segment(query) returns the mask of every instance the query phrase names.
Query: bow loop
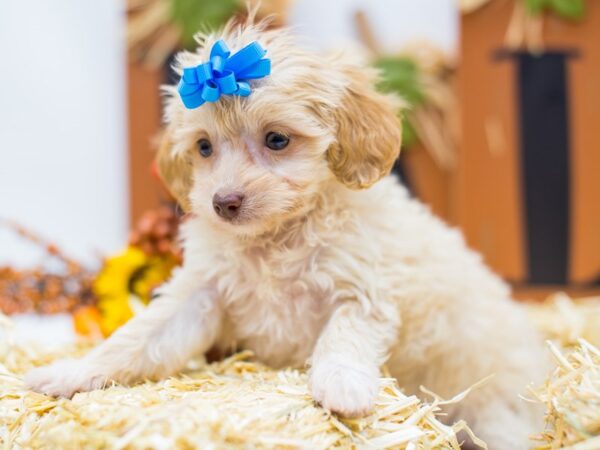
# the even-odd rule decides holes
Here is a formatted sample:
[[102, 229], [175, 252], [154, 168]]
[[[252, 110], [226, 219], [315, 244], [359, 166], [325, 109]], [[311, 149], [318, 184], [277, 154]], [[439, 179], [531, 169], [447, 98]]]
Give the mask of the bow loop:
[[222, 94], [230, 95], [247, 96], [252, 92], [248, 80], [262, 78], [270, 74], [271, 68], [270, 59], [264, 58], [266, 51], [257, 42], [253, 42], [232, 55], [229, 49], [223, 40], [218, 40], [211, 49], [209, 61], [194, 67], [184, 68], [178, 88], [179, 94], [186, 108], [191, 109], [197, 108], [206, 102], [216, 102]]
[[227, 59], [230, 55], [231, 52], [226, 44], [223, 40], [219, 40], [214, 43], [210, 53], [210, 59], [217, 56]]

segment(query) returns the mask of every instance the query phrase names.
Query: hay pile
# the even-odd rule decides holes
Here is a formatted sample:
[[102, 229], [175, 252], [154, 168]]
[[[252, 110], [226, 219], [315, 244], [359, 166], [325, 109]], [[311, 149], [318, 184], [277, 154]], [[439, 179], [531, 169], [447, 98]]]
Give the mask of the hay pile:
[[[50, 352], [35, 348], [18, 346], [0, 337], [0, 443], [3, 448], [152, 448], [156, 449], [189, 448], [298, 448], [316, 449], [339, 448], [459, 449], [456, 432], [468, 429], [466, 423], [460, 422], [451, 427], [441, 424], [436, 416], [445, 402], [436, 398], [426, 402], [402, 393], [393, 379], [384, 377], [374, 413], [365, 419], [342, 420], [328, 413], [313, 402], [308, 391], [306, 374], [294, 370], [274, 371], [252, 361], [250, 352], [244, 352], [218, 363], [192, 362], [183, 375], [156, 383], [147, 382], [130, 388], [112, 386], [105, 390], [78, 394], [71, 400], [55, 399], [24, 390], [21, 375], [31, 367], [47, 363], [61, 357], [82, 355], [91, 348], [82, 344]], [[547, 428], [536, 437], [535, 450], [566, 448], [574, 450], [600, 450], [600, 350], [588, 341], [598, 338], [600, 299], [575, 304], [563, 296], [558, 296], [543, 305], [530, 307], [532, 319], [555, 344], [549, 344], [557, 366], [543, 385], [532, 390], [533, 397], [547, 406]], [[449, 401], [456, 402], [463, 400], [468, 390]]]
[[558, 293], [551, 296], [543, 303], [528, 303], [528, 308], [532, 322], [543, 333], [546, 338], [554, 341], [562, 347], [569, 347], [578, 345], [578, 340], [582, 338], [595, 345], [600, 347], [600, 297], [594, 297], [582, 298], [574, 301], [563, 293]]
[[600, 349], [580, 338], [578, 346], [566, 355], [558, 349], [555, 344], [548, 343], [557, 366], [543, 386], [533, 391], [535, 397], [546, 405], [547, 411], [546, 416], [547, 430], [536, 439], [541, 442], [536, 446], [536, 450], [545, 450], [561, 448], [569, 448], [573, 450], [595, 450], [600, 449]]
[[[0, 443], [5, 448], [126, 448], [181, 449], [194, 448], [292, 448], [315, 449], [340, 448], [399, 448], [414, 449], [445, 448], [460, 449], [455, 434], [467, 426], [461, 422], [451, 427], [441, 424], [435, 416], [443, 402], [434, 398], [431, 403], [423, 403], [417, 397], [404, 395], [392, 379], [384, 377], [374, 414], [361, 420], [340, 420], [317, 406], [310, 397], [305, 374], [294, 370], [275, 371], [247, 360], [252, 356], [247, 352], [238, 354], [222, 362], [189, 368], [184, 375], [157, 383], [148, 382], [129, 388], [113, 386], [105, 390], [78, 394], [71, 400], [51, 398], [24, 390], [21, 376], [28, 368], [68, 355], [80, 355], [89, 349], [80, 346], [49, 353], [6, 344], [0, 351]], [[450, 401], [461, 401], [466, 392]]]
[[545, 303], [528, 305], [531, 319], [538, 328], [549, 340], [548, 345], [556, 366], [543, 385], [531, 390], [534, 398], [546, 405], [546, 430], [536, 438], [535, 450], [546, 450], [564, 448], [575, 450], [600, 450], [600, 349], [600, 297], [581, 299], [573, 302], [566, 294], [559, 293], [552, 296]]

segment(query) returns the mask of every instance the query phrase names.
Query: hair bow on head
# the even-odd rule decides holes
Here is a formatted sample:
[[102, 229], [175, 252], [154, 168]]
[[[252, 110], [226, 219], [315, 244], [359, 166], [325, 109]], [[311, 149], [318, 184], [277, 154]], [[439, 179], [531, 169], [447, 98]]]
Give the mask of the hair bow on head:
[[216, 102], [222, 94], [248, 96], [251, 91], [248, 80], [262, 78], [270, 74], [271, 65], [269, 58], [262, 58], [267, 52], [255, 41], [251, 43], [234, 54], [230, 56], [230, 51], [223, 40], [219, 40], [212, 46], [209, 61], [194, 67], [184, 68], [182, 77], [178, 86], [179, 95], [186, 108], [191, 109], [197, 108], [206, 102]]

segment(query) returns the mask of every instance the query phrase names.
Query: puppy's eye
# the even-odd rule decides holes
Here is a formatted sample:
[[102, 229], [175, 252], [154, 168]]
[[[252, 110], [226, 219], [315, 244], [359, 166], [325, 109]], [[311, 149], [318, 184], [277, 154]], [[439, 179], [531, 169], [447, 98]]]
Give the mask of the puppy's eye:
[[198, 151], [202, 157], [207, 158], [211, 155], [213, 151], [212, 149], [212, 145], [208, 139], [202, 138], [197, 141], [197, 145]]
[[284, 149], [289, 143], [289, 138], [283, 134], [276, 132], [269, 132], [266, 136], [265, 140], [265, 144], [269, 149], [277, 151]]

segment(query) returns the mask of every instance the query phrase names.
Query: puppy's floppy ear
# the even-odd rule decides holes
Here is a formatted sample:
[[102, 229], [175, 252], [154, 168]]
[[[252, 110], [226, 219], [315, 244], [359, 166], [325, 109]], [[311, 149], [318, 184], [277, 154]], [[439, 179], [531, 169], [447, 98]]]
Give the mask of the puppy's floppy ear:
[[337, 139], [328, 150], [327, 156], [330, 168], [339, 180], [350, 188], [359, 189], [367, 188], [389, 173], [400, 152], [401, 142], [401, 124], [397, 114], [398, 102], [394, 97], [380, 93], [375, 90], [376, 72], [372, 69], [363, 68], [356, 66], [345, 66], [343, 72], [348, 84], [340, 106], [334, 113], [337, 129]]
[[189, 212], [191, 208], [189, 197], [189, 193], [193, 184], [192, 173], [192, 162], [188, 160], [186, 155], [173, 154], [172, 147], [171, 131], [169, 126], [164, 132], [162, 137], [160, 146], [156, 156], [156, 160], [160, 176], [166, 187], [175, 198], [181, 207], [185, 212]]

